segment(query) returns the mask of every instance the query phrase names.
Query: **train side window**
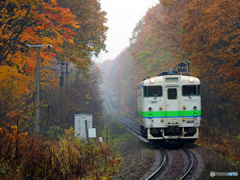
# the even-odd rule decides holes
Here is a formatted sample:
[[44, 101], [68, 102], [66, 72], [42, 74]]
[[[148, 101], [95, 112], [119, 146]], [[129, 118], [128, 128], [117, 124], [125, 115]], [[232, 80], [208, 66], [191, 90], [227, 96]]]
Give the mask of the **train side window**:
[[183, 85], [182, 88], [182, 95], [185, 96], [194, 96], [198, 95], [197, 92], [197, 86], [195, 85]]
[[177, 89], [173, 88], [169, 88], [168, 91], [168, 97], [169, 101], [171, 99], [177, 99]]
[[143, 91], [144, 89], [144, 97], [148, 97], [148, 87], [146, 86], [145, 85]]

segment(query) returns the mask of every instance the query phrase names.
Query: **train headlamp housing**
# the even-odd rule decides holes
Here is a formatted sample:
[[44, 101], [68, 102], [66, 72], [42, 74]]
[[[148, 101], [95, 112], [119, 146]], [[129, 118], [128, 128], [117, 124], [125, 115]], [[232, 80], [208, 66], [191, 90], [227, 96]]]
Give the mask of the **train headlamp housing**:
[[155, 83], [155, 79], [154, 78], [150, 78], [150, 80], [149, 80], [151, 84]]
[[189, 80], [190, 83], [194, 82], [194, 78], [192, 77], [190, 77]]

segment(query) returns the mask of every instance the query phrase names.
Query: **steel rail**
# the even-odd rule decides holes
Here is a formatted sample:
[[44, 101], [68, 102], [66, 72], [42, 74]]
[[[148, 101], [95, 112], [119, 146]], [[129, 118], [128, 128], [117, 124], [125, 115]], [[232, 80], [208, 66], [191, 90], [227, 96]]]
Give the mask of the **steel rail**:
[[[162, 159], [160, 166], [151, 174], [146, 178], [146, 180], [150, 180], [154, 178], [162, 171], [165, 166], [167, 162], [167, 154], [165, 150], [166, 149], [164, 149], [159, 146], [157, 146], [161, 149]], [[122, 119], [116, 116], [111, 112], [106, 109], [110, 106], [111, 106], [108, 100], [108, 106], [106, 102], [105, 104], [105, 108], [108, 113], [115, 119], [120, 123], [123, 124], [138, 134], [141, 135], [141, 133], [128, 125], [128, 124], [121, 120]], [[130, 121], [129, 119], [128, 121]]]
[[[115, 119], [120, 123], [123, 124], [131, 130], [132, 130], [136, 133], [140, 135], [141, 135], [141, 133], [135, 129], [129, 126], [129, 124], [120, 119], [123, 118], [128, 122], [131, 122], [137, 126], [139, 126], [140, 125], [133, 122], [127, 118], [121, 115], [114, 110], [113, 109], [108, 99], [108, 97], [106, 97], [107, 101], [106, 106], [105, 108], [107, 112]], [[162, 160], [161, 164], [158, 168], [158, 169], [153, 172], [150, 176], [146, 178], [146, 180], [150, 180], [156, 177], [162, 170], [165, 166], [167, 162], [167, 154], [165, 150], [159, 146], [157, 146], [161, 149], [162, 157], [163, 157]], [[180, 177], [179, 176], [179, 180], [181, 180], [185, 179], [191, 170], [193, 166], [194, 162], [194, 158], [192, 153], [191, 152], [191, 151], [184, 147], [183, 148], [190, 160], [190, 164], [188, 169], [185, 173], [185, 174]], [[115, 113], [121, 116], [119, 117], [114, 115], [114, 113]], [[110, 111], [107, 110], [108, 108]], [[111, 111], [113, 112], [110, 112]]]
[[131, 123], [139, 126], [140, 125], [127, 118], [123, 116], [113, 109], [109, 101], [107, 96], [105, 96], [108, 102], [108, 103], [111, 107], [112, 111], [116, 113], [117, 114]]
[[139, 126], [139, 124], [134, 122], [131, 120], [116, 112], [116, 113], [124, 119], [135, 125]]
[[159, 169], [157, 169], [147, 178], [144, 180], [151, 180], [161, 173], [161, 172], [166, 165], [167, 161], [167, 155], [166, 150], [159, 146], [158, 146], [161, 150], [162, 156], [162, 158], [163, 156], [162, 161], [159, 167], [157, 168]]
[[107, 110], [108, 113], [119, 122], [122, 124], [123, 124], [132, 130], [136, 133], [140, 135], [142, 134], [138, 131], [140, 130], [137, 130], [130, 126], [125, 122], [118, 117], [116, 116], [111, 112]]
[[180, 177], [179, 180], [182, 180], [187, 177], [187, 176], [191, 170], [193, 166], [194, 162], [194, 158], [192, 152], [186, 148], [184, 146], [183, 148], [188, 156], [190, 160], [191, 161], [188, 169], [183, 176]]

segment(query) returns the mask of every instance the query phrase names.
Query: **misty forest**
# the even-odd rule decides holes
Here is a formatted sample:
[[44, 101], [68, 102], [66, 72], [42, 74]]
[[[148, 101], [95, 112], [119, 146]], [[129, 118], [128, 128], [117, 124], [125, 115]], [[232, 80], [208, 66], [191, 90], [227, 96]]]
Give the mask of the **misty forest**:
[[[110, 179], [121, 170], [123, 159], [121, 155], [114, 153], [120, 141], [111, 140], [109, 133], [111, 129], [107, 128], [105, 120], [108, 116], [104, 106], [104, 97], [109, 96], [114, 109], [133, 120], [138, 118], [137, 99], [137, 86], [144, 78], [156, 76], [163, 71], [167, 72], [170, 68], [177, 69], [179, 63], [190, 60], [190, 75], [199, 78], [201, 82], [201, 104], [202, 108], [200, 132], [196, 144], [210, 149], [237, 166], [240, 167], [240, 2], [236, 0], [159, 0], [158, 4], [149, 9], [141, 19], [136, 23], [129, 41], [129, 46], [124, 49], [113, 59], [105, 59], [100, 63], [93, 60], [103, 51], [107, 52], [106, 43], [108, 30], [106, 12], [101, 9], [101, 0], [1, 0], [0, 5], [0, 179]], [[74, 114], [93, 114], [93, 125], [97, 130], [97, 138], [88, 141], [77, 138], [74, 129]], [[39, 76], [39, 92], [37, 88], [37, 65], [40, 69]], [[26, 45], [49, 45], [53, 46], [32, 47]], [[98, 137], [103, 137], [103, 142], [99, 142]], [[40, 92], [40, 99], [36, 98]], [[39, 112], [39, 119], [35, 118]]]

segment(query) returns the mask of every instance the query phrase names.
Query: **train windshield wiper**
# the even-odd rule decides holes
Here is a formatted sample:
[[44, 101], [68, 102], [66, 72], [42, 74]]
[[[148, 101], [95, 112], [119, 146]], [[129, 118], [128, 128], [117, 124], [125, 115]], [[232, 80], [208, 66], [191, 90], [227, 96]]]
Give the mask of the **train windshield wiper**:
[[157, 94], [153, 94], [154, 98], [155, 100], [158, 95], [159, 94]]
[[154, 98], [155, 100], [156, 98], [160, 93], [160, 92], [157, 94], [153, 94]]

